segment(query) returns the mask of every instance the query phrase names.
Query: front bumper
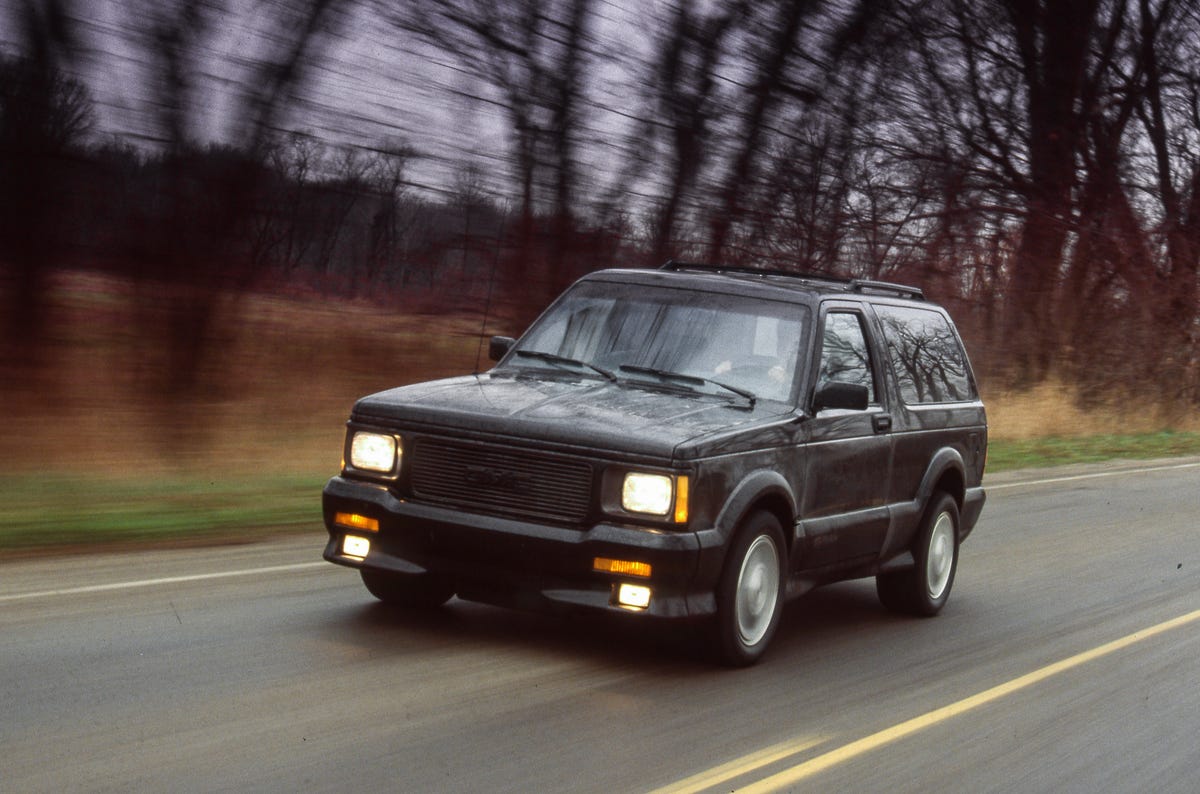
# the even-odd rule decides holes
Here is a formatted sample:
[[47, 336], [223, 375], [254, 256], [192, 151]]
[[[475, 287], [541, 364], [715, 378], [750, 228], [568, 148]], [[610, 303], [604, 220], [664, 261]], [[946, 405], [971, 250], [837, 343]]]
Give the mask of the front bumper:
[[[667, 618], [696, 618], [712, 613], [714, 582], [694, 591], [701, 545], [695, 533], [599, 523], [581, 529], [473, 513], [442, 506], [415, 503], [398, 498], [384, 485], [334, 476], [323, 491], [323, 517], [330, 536], [323, 557], [339, 565], [413, 575], [434, 573], [452, 578], [459, 598], [512, 607], [547, 610], [629, 611], [616, 605], [615, 592], [622, 582], [651, 587], [650, 605], [638, 613]], [[649, 579], [592, 570], [596, 557], [649, 563], [653, 569]], [[379, 521], [379, 531], [365, 531], [335, 524], [334, 515], [341, 512], [366, 516]], [[370, 541], [370, 551], [362, 558], [343, 554], [343, 538], [350, 534]]]

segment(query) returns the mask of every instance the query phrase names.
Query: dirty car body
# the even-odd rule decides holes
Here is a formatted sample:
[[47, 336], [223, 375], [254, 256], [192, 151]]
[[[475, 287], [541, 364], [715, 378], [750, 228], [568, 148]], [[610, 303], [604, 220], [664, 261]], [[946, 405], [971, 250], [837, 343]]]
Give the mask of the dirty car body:
[[973, 530], [985, 498], [981, 483], [987, 440], [986, 417], [961, 343], [946, 312], [907, 287], [673, 263], [663, 270], [603, 270], [583, 278], [556, 300], [519, 340], [492, 339], [493, 370], [394, 389], [360, 399], [348, 420], [343, 469], [324, 489], [325, 559], [361, 570], [366, 587], [382, 600], [408, 606], [436, 606], [452, 596], [518, 608], [583, 610], [705, 622], [721, 660], [736, 665], [756, 662], [771, 641], [784, 600], [831, 581], [875, 575], [883, 603], [900, 611], [933, 615], [942, 608], [954, 578], [959, 543]]

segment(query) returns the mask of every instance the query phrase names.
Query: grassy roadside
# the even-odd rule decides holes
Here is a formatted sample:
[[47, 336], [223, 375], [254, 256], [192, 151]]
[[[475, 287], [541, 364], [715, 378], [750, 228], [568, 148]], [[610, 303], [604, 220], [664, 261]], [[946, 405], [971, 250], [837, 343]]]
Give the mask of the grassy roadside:
[[[324, 476], [277, 475], [235, 480], [214, 480], [206, 477], [178, 475], [148, 479], [114, 478], [81, 479], [60, 474], [0, 476], [0, 492], [7, 494], [0, 506], [0, 558], [61, 551], [242, 542], [282, 533], [320, 530], [320, 496]], [[1200, 454], [1200, 432], [1159, 432], [1145, 434], [993, 441], [989, 450], [989, 472], [1119, 459], [1144, 459]]]
[[997, 440], [989, 443], [988, 458], [988, 471], [994, 473], [1016, 469], [1099, 462], [1117, 459], [1142, 459], [1165, 458], [1188, 455], [1200, 455], [1200, 433], [1190, 432], [1161, 431], [1150, 433], [1123, 435], [1102, 435], [1078, 437], [1049, 437], [1014, 440]]
[[320, 497], [324, 478], [295, 475], [272, 475], [261, 479], [217, 480], [179, 475], [166, 478], [77, 478], [59, 474], [41, 475], [25, 474], [0, 477], [0, 491], [6, 495], [0, 507], [0, 558], [35, 554], [50, 550], [93, 550], [99, 547], [156, 547], [253, 541], [269, 534], [318, 530], [322, 527]]

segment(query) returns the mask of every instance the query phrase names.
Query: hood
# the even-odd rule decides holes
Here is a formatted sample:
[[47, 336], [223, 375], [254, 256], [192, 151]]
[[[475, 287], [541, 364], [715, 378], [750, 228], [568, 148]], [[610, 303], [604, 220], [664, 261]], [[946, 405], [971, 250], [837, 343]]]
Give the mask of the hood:
[[751, 411], [742, 398], [696, 393], [588, 378], [485, 373], [411, 385], [382, 392], [360, 399], [354, 410], [353, 419], [402, 426], [412, 423], [624, 453], [665, 458], [698, 456], [736, 430], [740, 439], [751, 427], [777, 424], [782, 417], [791, 417], [788, 407], [781, 403], [759, 400]]

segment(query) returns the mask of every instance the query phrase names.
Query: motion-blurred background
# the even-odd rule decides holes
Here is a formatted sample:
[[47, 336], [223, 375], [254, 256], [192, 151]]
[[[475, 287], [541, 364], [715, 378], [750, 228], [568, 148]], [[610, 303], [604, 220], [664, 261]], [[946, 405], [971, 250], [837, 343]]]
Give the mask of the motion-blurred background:
[[574, 277], [601, 266], [656, 266], [669, 257], [914, 283], [954, 312], [981, 380], [997, 439], [1144, 434], [1153, 454], [1198, 444], [1200, 389], [1200, 5], [1184, 0], [197, 0], [0, 0], [0, 480], [8, 503], [0, 517], [0, 550], [103, 538], [128, 539], [286, 526], [316, 526], [320, 478], [336, 470], [344, 419], [355, 397], [372, 390], [478, 368], [481, 337], [517, 333]]

